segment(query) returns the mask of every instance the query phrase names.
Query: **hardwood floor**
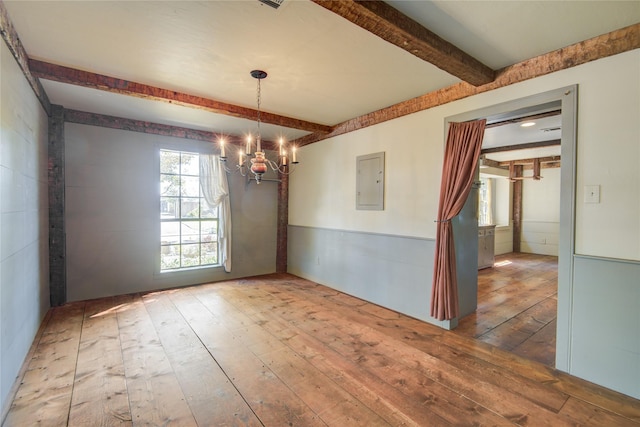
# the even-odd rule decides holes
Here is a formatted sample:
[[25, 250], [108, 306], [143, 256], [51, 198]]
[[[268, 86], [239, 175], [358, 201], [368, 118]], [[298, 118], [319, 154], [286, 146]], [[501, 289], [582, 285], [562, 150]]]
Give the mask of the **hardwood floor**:
[[70, 304], [50, 310], [35, 343], [15, 398], [3, 425], [8, 426], [104, 426], [108, 425], [165, 426], [437, 426], [502, 425], [561, 426], [565, 425], [620, 426], [640, 424], [640, 402], [475, 340], [439, 328], [290, 275], [273, 275], [152, 293], [131, 295]]
[[493, 268], [480, 270], [478, 274], [478, 307], [476, 312], [460, 320], [455, 332], [465, 336], [472, 337], [500, 348], [539, 362], [551, 367], [555, 366], [557, 301], [557, 257], [520, 253], [511, 253], [498, 256]]

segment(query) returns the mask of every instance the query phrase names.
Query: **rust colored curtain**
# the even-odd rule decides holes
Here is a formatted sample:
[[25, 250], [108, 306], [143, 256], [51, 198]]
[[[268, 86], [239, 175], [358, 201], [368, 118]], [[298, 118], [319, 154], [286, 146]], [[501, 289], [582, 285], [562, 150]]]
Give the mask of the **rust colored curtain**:
[[458, 300], [456, 266], [454, 241], [451, 220], [460, 212], [466, 201], [472, 186], [477, 165], [480, 155], [486, 120], [458, 123], [450, 123], [445, 151], [437, 221], [437, 228], [434, 271], [431, 299], [431, 316], [440, 320], [449, 320], [458, 316]]

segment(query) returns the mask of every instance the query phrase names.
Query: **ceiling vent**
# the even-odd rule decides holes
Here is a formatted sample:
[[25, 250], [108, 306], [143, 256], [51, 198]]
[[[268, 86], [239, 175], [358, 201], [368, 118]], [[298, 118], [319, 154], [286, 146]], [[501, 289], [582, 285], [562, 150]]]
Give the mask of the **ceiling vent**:
[[262, 3], [270, 6], [274, 8], [274, 9], [278, 9], [282, 4], [285, 1], [283, 0], [257, 0]]
[[546, 128], [540, 129], [544, 132], [549, 132], [561, 130], [561, 127], [549, 127], [551, 128]]

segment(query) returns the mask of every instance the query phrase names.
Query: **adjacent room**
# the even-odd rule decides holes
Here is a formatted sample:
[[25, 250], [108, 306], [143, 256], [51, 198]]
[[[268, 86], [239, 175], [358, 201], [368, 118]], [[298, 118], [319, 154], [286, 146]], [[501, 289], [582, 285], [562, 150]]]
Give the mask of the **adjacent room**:
[[640, 1], [354, 1], [297, 0], [92, 2], [0, 0], [0, 396], [3, 426], [175, 425], [214, 426], [639, 425], [640, 419]]
[[478, 233], [478, 293], [475, 311], [461, 319], [455, 331], [554, 368], [557, 324], [557, 290], [561, 173], [561, 112], [556, 104], [542, 108], [494, 120], [486, 126], [480, 161], [478, 181], [468, 197], [477, 201]]

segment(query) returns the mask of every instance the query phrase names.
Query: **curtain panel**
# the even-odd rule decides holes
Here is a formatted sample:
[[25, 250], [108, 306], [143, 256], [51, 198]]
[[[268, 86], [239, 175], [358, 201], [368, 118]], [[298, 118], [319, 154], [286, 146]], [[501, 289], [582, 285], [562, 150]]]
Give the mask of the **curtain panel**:
[[439, 320], [449, 320], [458, 316], [458, 297], [455, 252], [453, 234], [452, 219], [460, 212], [466, 201], [472, 186], [480, 154], [486, 123], [486, 119], [460, 123], [450, 123], [445, 150], [438, 212], [434, 270], [431, 298], [431, 316]]
[[228, 183], [227, 176], [223, 167], [220, 165], [219, 156], [210, 154], [210, 155], [200, 154], [200, 183], [206, 203], [213, 209], [219, 206], [219, 232], [218, 236], [219, 248], [219, 260], [226, 272], [231, 272], [231, 213]]

